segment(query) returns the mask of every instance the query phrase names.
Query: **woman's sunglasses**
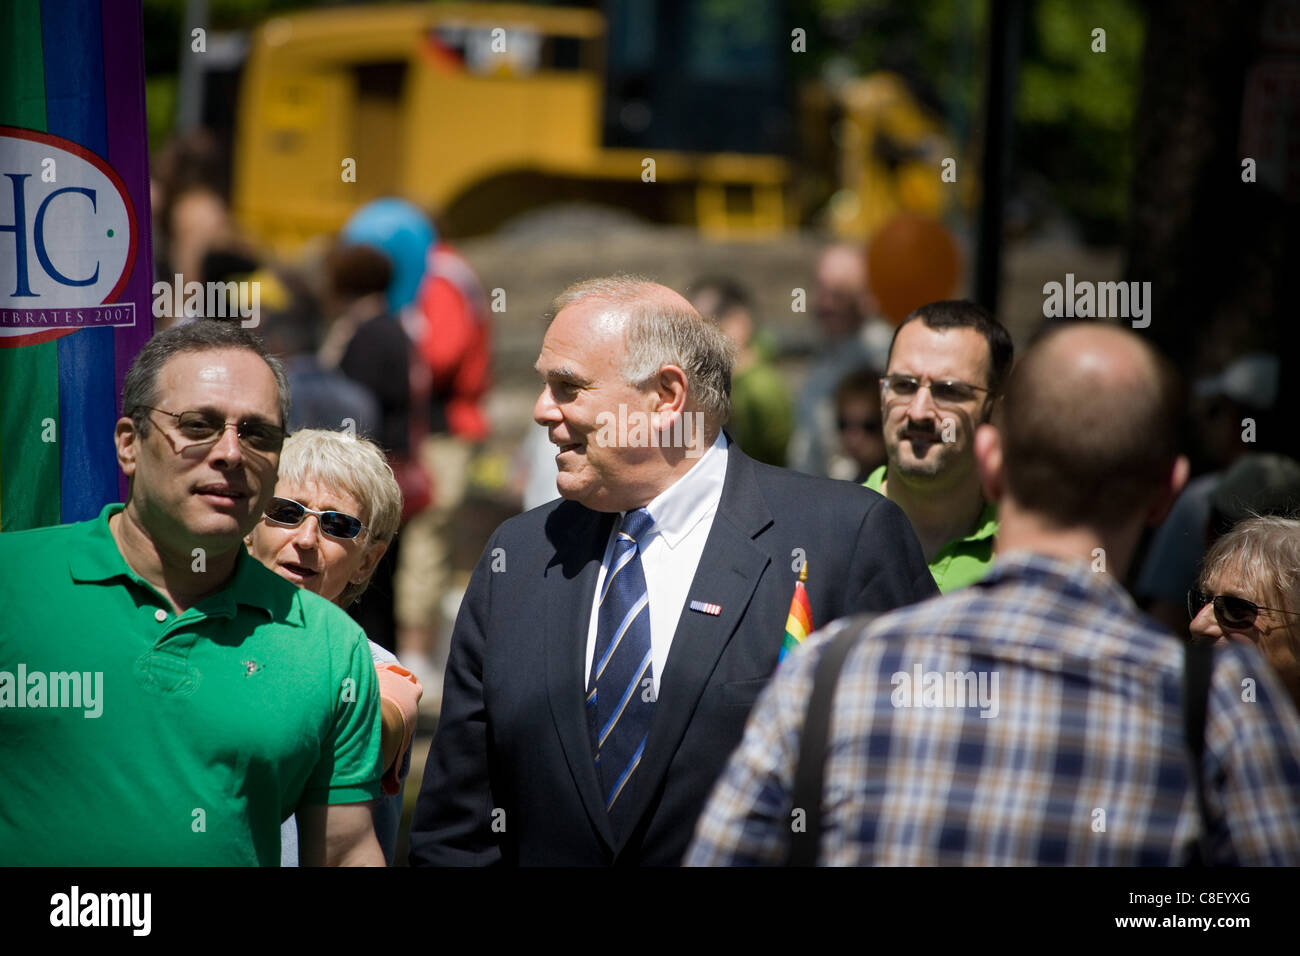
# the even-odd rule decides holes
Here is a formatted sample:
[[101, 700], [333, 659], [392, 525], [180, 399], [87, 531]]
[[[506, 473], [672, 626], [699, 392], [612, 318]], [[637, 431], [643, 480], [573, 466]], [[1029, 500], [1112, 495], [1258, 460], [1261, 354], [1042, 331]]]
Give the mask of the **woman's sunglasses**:
[[317, 516], [321, 532], [331, 537], [342, 539], [355, 539], [366, 527], [357, 517], [336, 511], [316, 511], [290, 499], [278, 497], [273, 497], [264, 512], [265, 517], [274, 523], [296, 528], [309, 514]]
[[1286, 610], [1263, 607], [1245, 599], [1229, 595], [1212, 595], [1201, 589], [1195, 588], [1188, 591], [1187, 602], [1189, 616], [1194, 619], [1206, 605], [1212, 603], [1215, 617], [1221, 627], [1230, 630], [1242, 630], [1253, 626], [1260, 611], [1271, 611], [1275, 613], [1288, 614], [1296, 613]]

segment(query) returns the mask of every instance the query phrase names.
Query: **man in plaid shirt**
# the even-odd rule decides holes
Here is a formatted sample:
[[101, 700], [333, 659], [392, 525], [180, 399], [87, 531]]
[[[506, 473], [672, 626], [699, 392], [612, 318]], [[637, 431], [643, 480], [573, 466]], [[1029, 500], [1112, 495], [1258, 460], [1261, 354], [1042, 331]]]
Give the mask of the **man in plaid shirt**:
[[[1032, 348], [1012, 375], [997, 424], [981, 426], [975, 445], [986, 493], [1001, 507], [998, 559], [988, 576], [969, 588], [888, 614], [872, 623], [844, 620], [818, 635], [784, 664], [749, 718], [744, 737], [706, 807], [685, 862], [689, 865], [767, 865], [784, 863], [801, 808], [791, 807], [798, 744], [817, 662], [835, 634], [848, 626], [864, 632], [847, 657], [834, 699], [825, 781], [819, 863], [837, 865], [1174, 865], [1184, 861], [1201, 832], [1182, 721], [1182, 647], [1140, 611], [1120, 584], [1145, 523], [1159, 521], [1186, 480], [1187, 463], [1176, 451], [1178, 395], [1174, 373], [1135, 334], [1091, 323], [1060, 328]], [[1209, 694], [1204, 764], [1211, 864], [1296, 865], [1300, 858], [1300, 717], [1255, 649], [1235, 644], [1216, 650]]]

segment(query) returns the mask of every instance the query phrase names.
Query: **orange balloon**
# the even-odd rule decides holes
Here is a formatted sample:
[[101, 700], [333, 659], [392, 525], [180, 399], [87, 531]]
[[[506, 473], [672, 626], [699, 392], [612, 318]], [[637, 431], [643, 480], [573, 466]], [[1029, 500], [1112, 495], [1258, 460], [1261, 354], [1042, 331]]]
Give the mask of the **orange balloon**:
[[870, 243], [867, 254], [870, 287], [885, 317], [897, 326], [912, 311], [921, 305], [950, 298], [957, 288], [960, 272], [960, 255], [956, 242], [945, 226], [936, 220], [913, 214], [902, 214], [893, 218], [878, 231]]

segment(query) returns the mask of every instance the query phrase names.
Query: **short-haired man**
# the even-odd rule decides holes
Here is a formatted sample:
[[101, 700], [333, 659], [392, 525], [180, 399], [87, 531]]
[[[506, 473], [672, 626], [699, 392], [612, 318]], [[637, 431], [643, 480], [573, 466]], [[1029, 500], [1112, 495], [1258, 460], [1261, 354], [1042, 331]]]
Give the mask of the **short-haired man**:
[[0, 536], [0, 600], [6, 618], [0, 637], [0, 859], [29, 865], [280, 865], [280, 821], [297, 810], [303, 863], [384, 865], [368, 807], [379, 791], [380, 731], [375, 673], [364, 636], [340, 609], [270, 572], [242, 546], [273, 493], [290, 397], [283, 368], [252, 335], [232, 323], [204, 320], [171, 328], [148, 341], [126, 376], [115, 436], [118, 460], [130, 483], [127, 503], [109, 505], [92, 521]]
[[[1202, 834], [1184, 722], [1183, 653], [1179, 641], [1141, 613], [1121, 584], [1144, 526], [1159, 520], [1186, 480], [1187, 459], [1177, 454], [1179, 391], [1170, 367], [1133, 333], [1115, 326], [1081, 325], [1063, 328], [1031, 347], [1009, 380], [1000, 424], [980, 426], [975, 447], [984, 487], [1002, 506], [997, 564], [971, 587], [875, 621], [835, 624], [783, 667], [756, 711], [701, 821], [687, 862], [706, 865], [783, 862], [790, 843], [791, 782], [814, 671], [838, 633], [851, 642], [831, 708], [820, 863], [896, 865], [1171, 865], [1183, 862]], [[1211, 669], [1201, 770], [1209, 825], [1203, 860], [1210, 863], [1293, 865], [1300, 861], [1300, 721], [1270, 668], [1252, 647], [1231, 646], [1216, 653]]]
[[988, 420], [1013, 359], [1013, 344], [1005, 328], [976, 303], [956, 300], [931, 303], [914, 310], [896, 330], [881, 388], [887, 463], [871, 474], [865, 484], [898, 504], [909, 518], [940, 590], [945, 593], [978, 580], [991, 565], [997, 525], [996, 507], [985, 500], [976, 470], [973, 443], [976, 426]]
[[814, 621], [827, 621], [863, 609], [890, 609], [937, 593], [905, 517], [893, 504], [857, 485], [802, 476], [750, 460], [724, 433], [732, 362], [730, 342], [680, 295], [648, 280], [623, 277], [583, 282], [560, 295], [536, 365], [544, 383], [533, 413], [558, 448], [558, 488], [563, 498], [505, 522], [490, 540], [468, 586], [453, 636], [440, 722], [430, 751], [410, 839], [416, 864], [677, 865], [708, 793], [740, 735], [750, 706], [777, 666], [798, 569], [807, 558], [809, 601]]

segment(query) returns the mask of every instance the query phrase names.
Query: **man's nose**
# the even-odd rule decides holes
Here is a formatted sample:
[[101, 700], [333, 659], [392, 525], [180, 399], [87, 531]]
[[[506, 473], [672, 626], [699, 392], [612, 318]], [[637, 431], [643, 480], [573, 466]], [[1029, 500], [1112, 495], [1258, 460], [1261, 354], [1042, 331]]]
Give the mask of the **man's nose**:
[[1189, 626], [1190, 632], [1195, 636], [1210, 639], [1219, 639], [1224, 636], [1215, 616], [1212, 602], [1207, 602], [1196, 614]]
[[544, 386], [534, 406], [533, 415], [534, 419], [537, 424], [545, 426], [559, 421], [561, 417], [557, 405], [554, 401], [549, 386]]
[[909, 418], [916, 421], [930, 420], [937, 417], [937, 408], [935, 404], [929, 387], [925, 385], [919, 385], [916, 392], [911, 398], [906, 407], [906, 411]]
[[237, 426], [233, 423], [227, 423], [223, 428], [221, 434], [213, 447], [213, 453], [218, 461], [224, 461], [234, 466], [242, 463], [242, 455], [243, 449], [238, 437]]

